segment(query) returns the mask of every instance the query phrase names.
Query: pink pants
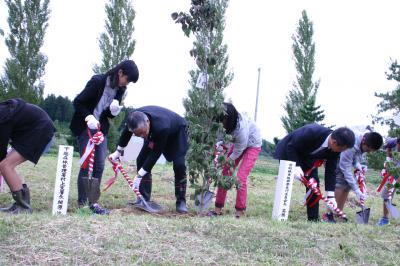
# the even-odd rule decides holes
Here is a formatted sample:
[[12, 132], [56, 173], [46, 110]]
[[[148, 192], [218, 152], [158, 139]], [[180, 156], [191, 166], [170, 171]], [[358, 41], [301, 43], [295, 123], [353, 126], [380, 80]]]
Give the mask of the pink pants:
[[[242, 159], [242, 161], [237, 172], [237, 176], [239, 187], [236, 194], [236, 204], [235, 206], [236, 210], [241, 211], [246, 209], [247, 195], [247, 178], [255, 164], [257, 160], [259, 154], [261, 150], [261, 147], [250, 147], [245, 149], [241, 155], [235, 161], [235, 169], [239, 164]], [[224, 188], [218, 187], [216, 196], [215, 207], [219, 208], [223, 208], [225, 203], [227, 192]], [[225, 165], [223, 171], [223, 175], [233, 175], [229, 171], [229, 167]], [[228, 157], [232, 153], [233, 145], [228, 153]]]

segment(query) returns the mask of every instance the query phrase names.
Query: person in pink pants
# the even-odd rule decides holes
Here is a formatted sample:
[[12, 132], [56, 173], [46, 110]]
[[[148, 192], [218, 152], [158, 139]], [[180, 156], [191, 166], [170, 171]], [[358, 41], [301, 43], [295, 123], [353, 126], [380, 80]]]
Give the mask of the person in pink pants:
[[[225, 111], [221, 118], [226, 133], [232, 135], [232, 141], [230, 149], [227, 156], [227, 161], [223, 168], [223, 176], [231, 176], [238, 166], [237, 177], [238, 186], [236, 195], [235, 216], [238, 218], [244, 214], [247, 204], [247, 179], [257, 160], [261, 150], [262, 140], [259, 128], [257, 126], [253, 120], [245, 113], [239, 113], [231, 103], [224, 103]], [[209, 216], [221, 215], [226, 200], [227, 190], [221, 187], [218, 187], [215, 203], [215, 209], [209, 212]]]

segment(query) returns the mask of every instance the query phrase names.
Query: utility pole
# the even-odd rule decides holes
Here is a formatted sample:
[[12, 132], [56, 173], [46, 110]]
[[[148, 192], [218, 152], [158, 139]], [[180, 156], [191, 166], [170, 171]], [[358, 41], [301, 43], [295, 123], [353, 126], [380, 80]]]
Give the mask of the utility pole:
[[257, 117], [258, 102], [259, 90], [260, 76], [260, 72], [261, 68], [258, 68], [258, 78], [257, 87], [256, 100], [255, 109], [254, 120], [256, 123]]

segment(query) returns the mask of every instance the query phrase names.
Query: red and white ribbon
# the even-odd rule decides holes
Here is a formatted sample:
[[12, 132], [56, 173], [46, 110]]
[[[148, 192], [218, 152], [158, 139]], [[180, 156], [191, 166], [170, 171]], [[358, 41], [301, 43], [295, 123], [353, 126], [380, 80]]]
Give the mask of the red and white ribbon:
[[118, 169], [120, 171], [124, 178], [128, 183], [128, 184], [131, 189], [136, 195], [138, 198], [142, 198], [142, 196], [139, 190], [139, 188], [137, 188], [134, 186], [134, 182], [128, 175], [122, 166], [122, 164], [118, 162], [113, 162], [113, 161], [109, 159], [110, 162], [112, 163], [114, 172], [114, 177], [113, 177], [106, 182], [106, 187], [102, 190], [104, 191], [111, 187], [115, 181], [118, 173]]
[[389, 174], [386, 169], [383, 169], [381, 172], [381, 174], [382, 180], [380, 184], [376, 190], [376, 192], [380, 192], [383, 187], [386, 183], [389, 177]]
[[[346, 214], [336, 206], [334, 206], [332, 202], [327, 198], [323, 195], [319, 188], [315, 179], [314, 178], [310, 178], [310, 180], [308, 180], [303, 176], [301, 181], [306, 187], [313, 191], [314, 194], [317, 195], [318, 201], [321, 199], [327, 204], [330, 209], [334, 210], [338, 215], [340, 217], [344, 219], [347, 219]], [[314, 202], [313, 205], [315, 204]]]
[[[310, 178], [309, 180], [305, 177], [307, 177], [311, 174], [312, 170], [317, 168], [321, 166], [324, 162], [324, 160], [316, 160], [313, 165], [312, 168], [305, 172], [304, 176], [302, 176], [300, 181], [311, 191], [313, 192], [309, 193], [306, 194], [309, 194], [308, 198], [306, 202], [309, 206], [310, 207], [314, 206], [318, 201], [322, 199], [328, 206], [331, 209], [335, 211], [338, 215], [340, 217], [346, 220], [347, 218], [345, 213], [341, 210], [333, 205], [333, 203], [327, 198], [323, 195], [319, 187], [317, 182], [314, 178]], [[308, 202], [311, 198], [312, 194], [315, 194], [317, 197], [315, 201], [311, 203]]]
[[[357, 177], [357, 179], [360, 191], [365, 195], [367, 193], [367, 189], [365, 181], [365, 176], [363, 172], [359, 170], [357, 170], [356, 169], [355, 174]], [[363, 206], [365, 203], [364, 197], [360, 199], [360, 204]]]
[[89, 129], [88, 130], [89, 139], [82, 156], [80, 159], [80, 162], [81, 168], [86, 169], [87, 166], [89, 166], [88, 173], [89, 176], [91, 176], [93, 169], [95, 150], [95, 146], [100, 144], [104, 141], [104, 137], [103, 133], [99, 130], [92, 136]]

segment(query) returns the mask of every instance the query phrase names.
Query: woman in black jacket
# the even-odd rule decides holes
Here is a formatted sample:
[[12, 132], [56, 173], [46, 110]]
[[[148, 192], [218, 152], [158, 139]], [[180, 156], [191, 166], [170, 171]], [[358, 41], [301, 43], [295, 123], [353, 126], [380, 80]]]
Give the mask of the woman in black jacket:
[[[29, 189], [15, 169], [18, 165], [28, 160], [36, 164], [41, 156], [51, 145], [55, 130], [53, 123], [47, 113], [39, 107], [35, 105], [27, 103], [21, 99], [11, 99], [0, 103], [0, 173], [5, 179], [11, 191], [12, 196], [15, 201], [10, 207], [1, 209], [0, 211], [12, 214], [25, 213], [31, 213], [32, 209], [30, 205], [30, 196]], [[12, 148], [7, 152], [7, 147], [10, 142]]]
[[109, 128], [109, 123], [108, 119], [112, 119], [118, 115], [122, 108], [121, 102], [126, 92], [126, 86], [131, 82], [135, 83], [138, 79], [139, 75], [138, 69], [134, 61], [130, 60], [125, 60], [104, 74], [95, 75], [91, 78], [82, 92], [75, 98], [73, 103], [75, 110], [70, 126], [73, 133], [77, 137], [81, 156], [83, 156], [90, 137], [88, 133], [93, 134], [100, 130], [104, 136], [104, 141], [95, 146], [95, 150], [92, 177], [89, 176], [88, 169], [81, 168], [79, 173], [77, 182], [78, 190], [78, 207], [84, 206], [89, 200], [89, 205], [92, 211], [97, 214], [108, 214], [108, 210], [101, 207], [97, 202], [100, 196], [100, 184], [105, 162], [107, 150], [107, 135]]

